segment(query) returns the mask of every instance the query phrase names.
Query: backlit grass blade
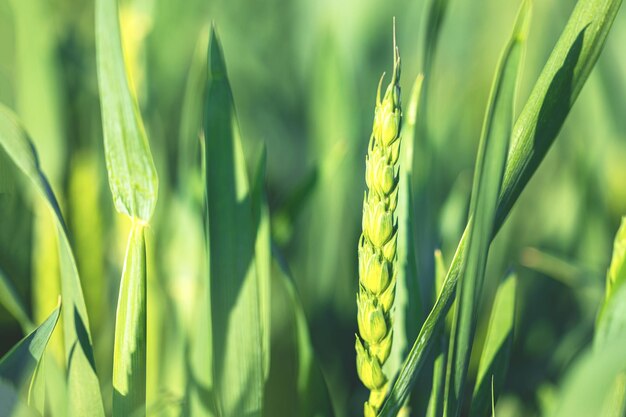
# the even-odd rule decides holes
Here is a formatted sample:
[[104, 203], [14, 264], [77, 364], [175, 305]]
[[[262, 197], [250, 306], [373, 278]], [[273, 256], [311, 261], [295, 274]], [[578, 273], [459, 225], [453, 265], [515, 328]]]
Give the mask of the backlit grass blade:
[[612, 257], [606, 280], [605, 298], [600, 308], [596, 322], [596, 326], [594, 342], [596, 346], [608, 343], [609, 341], [626, 328], [626, 284], [626, 251], [626, 217], [624, 217], [615, 238]]
[[[598, 58], [616, 14], [621, 4], [622, 0], [579, 0], [563, 32], [549, 58], [531, 94], [514, 126], [496, 218], [494, 235], [506, 218], [518, 197], [536, 170], [559, 131]], [[442, 323], [452, 301], [464, 256], [467, 239], [465, 233], [459, 243], [442, 290], [435, 305], [424, 323], [401, 372], [379, 416], [391, 417], [406, 397], [425, 359], [425, 354], [433, 342], [431, 336], [436, 328]]]
[[517, 81], [523, 57], [524, 47], [530, 19], [530, 1], [525, 1], [520, 10], [512, 36], [505, 48], [497, 69], [487, 108], [475, 167], [474, 180], [470, 203], [467, 254], [462, 268], [453, 328], [453, 336], [450, 341], [448, 368], [449, 372], [445, 390], [446, 403], [444, 409], [444, 416], [456, 416], [460, 414], [465, 390], [472, 345], [477, 324], [477, 311], [481, 295], [497, 205], [504, 169], [513, 120], [514, 104]]
[[41, 170], [35, 149], [26, 132], [13, 113], [0, 104], [0, 144], [14, 163], [30, 180], [39, 194], [43, 197], [54, 214], [59, 240], [59, 254], [62, 280], [61, 284], [63, 329], [67, 367], [66, 377], [68, 382], [68, 413], [70, 417], [87, 415], [97, 417], [104, 416], [101, 394], [96, 372], [90, 331], [85, 304], [75, 260], [69, 241], [65, 224], [57, 201], [45, 175]]
[[23, 302], [11, 282], [0, 268], [0, 304], [4, 306], [18, 322], [24, 330], [33, 328], [34, 326], [27, 313]]
[[31, 333], [25, 337], [0, 359], [0, 380], [10, 383], [19, 392], [25, 392], [28, 388], [33, 378], [33, 374], [43, 355], [47, 344], [59, 318], [60, 312], [60, 305], [50, 315], [44, 322]]
[[221, 47], [214, 28], [212, 28], [209, 42], [207, 83], [205, 92], [204, 121], [206, 166], [207, 238], [210, 277], [210, 296], [213, 349], [213, 381], [221, 415], [227, 417], [250, 416], [261, 416], [264, 385], [264, 363], [262, 322], [259, 318], [261, 303], [259, 299], [260, 291], [254, 258], [256, 237], [252, 215], [251, 196], [246, 171], [244, 156], [235, 113], [233, 100]]
[[128, 216], [133, 222], [128, 242], [120, 287], [116, 317], [113, 368], [113, 416], [127, 416], [133, 413], [146, 414], [146, 379], [147, 307], [146, 292], [147, 284], [146, 245], [144, 227], [150, 220], [157, 201], [158, 179], [144, 127], [125, 67], [121, 41], [117, 0], [97, 0], [96, 5], [96, 40], [98, 76], [103, 125], [106, 162], [110, 188], [117, 211]]
[[158, 178], [140, 113], [128, 80], [123, 58], [120, 34], [117, 0], [97, 0], [96, 5], [96, 40], [97, 64], [106, 160], [109, 183], [116, 209], [132, 218], [136, 218], [148, 223], [155, 208], [158, 190]]
[[145, 415], [146, 403], [146, 277], [146, 252], [144, 230], [145, 225], [135, 222], [130, 233], [121, 281], [116, 314], [115, 341], [113, 364], [113, 413], [117, 416], [127, 416], [137, 412]]
[[511, 274], [499, 286], [491, 313], [489, 325], [480, 360], [472, 400], [470, 417], [479, 417], [487, 415], [490, 405], [494, 400], [503, 384], [513, 341], [516, 301], [516, 293], [517, 279], [515, 275]]

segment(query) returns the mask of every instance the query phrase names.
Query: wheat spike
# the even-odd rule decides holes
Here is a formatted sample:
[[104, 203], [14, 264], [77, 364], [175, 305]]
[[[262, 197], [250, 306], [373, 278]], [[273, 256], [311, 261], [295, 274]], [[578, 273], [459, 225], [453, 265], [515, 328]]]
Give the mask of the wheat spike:
[[378, 85], [374, 121], [366, 158], [366, 180], [367, 190], [364, 197], [362, 231], [358, 247], [359, 269], [359, 290], [357, 296], [358, 313], [357, 318], [359, 333], [356, 337], [357, 369], [359, 377], [365, 386], [371, 391], [369, 399], [364, 405], [364, 417], [375, 417], [386, 395], [388, 379], [381, 368], [389, 356], [393, 339], [392, 322], [392, 309], [395, 293], [397, 250], [397, 224], [395, 212], [398, 200], [398, 162], [400, 150], [400, 133], [402, 117], [399, 82], [400, 74], [400, 58], [395, 39], [395, 20], [394, 22], [394, 61], [392, 78], [381, 101], [380, 94], [384, 73]]

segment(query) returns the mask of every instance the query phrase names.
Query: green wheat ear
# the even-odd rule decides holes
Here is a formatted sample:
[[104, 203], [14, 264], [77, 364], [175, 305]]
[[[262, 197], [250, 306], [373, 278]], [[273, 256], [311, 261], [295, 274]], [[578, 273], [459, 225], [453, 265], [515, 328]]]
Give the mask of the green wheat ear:
[[395, 296], [397, 250], [397, 223], [395, 213], [398, 200], [398, 162], [400, 150], [400, 133], [402, 117], [399, 82], [400, 74], [400, 58], [395, 38], [395, 19], [394, 21], [393, 39], [394, 59], [392, 79], [381, 102], [380, 93], [384, 73], [378, 85], [374, 121], [366, 158], [366, 190], [363, 205], [362, 232], [358, 247], [359, 269], [359, 291], [357, 297], [358, 313], [357, 317], [359, 334], [356, 338], [356, 350], [357, 372], [364, 385], [371, 391], [369, 399], [364, 405], [364, 417], [375, 417], [386, 395], [388, 379], [381, 368], [390, 355], [393, 335], [392, 326], [392, 308]]

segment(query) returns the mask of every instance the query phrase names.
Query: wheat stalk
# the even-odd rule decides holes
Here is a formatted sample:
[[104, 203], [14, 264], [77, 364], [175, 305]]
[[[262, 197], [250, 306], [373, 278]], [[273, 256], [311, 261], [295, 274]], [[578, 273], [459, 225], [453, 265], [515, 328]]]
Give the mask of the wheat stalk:
[[400, 101], [400, 59], [395, 37], [395, 21], [394, 23], [394, 62], [392, 78], [381, 102], [380, 93], [384, 73], [378, 86], [374, 121], [366, 158], [366, 180], [367, 190], [364, 197], [362, 231], [358, 247], [359, 269], [359, 290], [357, 296], [358, 315], [357, 316], [359, 335], [356, 336], [357, 370], [359, 377], [365, 386], [371, 391], [369, 399], [364, 405], [364, 417], [374, 417], [382, 404], [387, 390], [388, 379], [381, 368], [390, 355], [393, 335], [391, 311], [395, 296], [397, 250], [397, 223], [395, 215], [398, 199], [398, 163], [400, 148], [400, 131], [402, 115]]

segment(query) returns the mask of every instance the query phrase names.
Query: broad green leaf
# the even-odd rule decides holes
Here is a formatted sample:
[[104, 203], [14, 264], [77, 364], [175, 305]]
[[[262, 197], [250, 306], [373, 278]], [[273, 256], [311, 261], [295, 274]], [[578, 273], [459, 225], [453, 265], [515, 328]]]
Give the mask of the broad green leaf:
[[47, 344], [59, 318], [60, 312], [60, 305], [50, 315], [44, 322], [31, 333], [25, 337], [6, 354], [0, 360], [0, 379], [9, 383], [19, 392], [23, 392], [28, 389], [33, 378], [33, 373], [41, 360]]
[[524, 1], [519, 12], [513, 33], [500, 59], [491, 91], [479, 146], [469, 211], [469, 219], [467, 253], [461, 268], [460, 281], [454, 320], [453, 336], [450, 340], [448, 368], [450, 370], [446, 382], [444, 416], [460, 416], [470, 358], [477, 322], [477, 311], [480, 300], [498, 200], [504, 169], [513, 120], [515, 95], [530, 18], [531, 5], [529, 1]]
[[257, 166], [253, 186], [251, 191], [252, 201], [252, 209], [256, 232], [255, 255], [256, 272], [258, 281], [259, 297], [259, 321], [261, 322], [264, 380], [266, 381], [268, 377], [270, 366], [271, 322], [271, 237], [269, 209], [265, 190], [266, 162], [266, 151], [264, 147]]
[[156, 204], [158, 191], [158, 180], [148, 141], [138, 106], [131, 90], [125, 67], [121, 43], [117, 0], [96, 0], [96, 44], [98, 77], [104, 136], [105, 154], [109, 183], [117, 211], [146, 222], [150, 220]]
[[[495, 226], [493, 234], [497, 232], [558, 134], [568, 114], [597, 60], [622, 0], [579, 0], [528, 99], [514, 126], [503, 182], [499, 199]], [[442, 290], [423, 326], [379, 416], [391, 417], [405, 399], [423, 364], [428, 350], [434, 342], [431, 337], [436, 328], [442, 324], [452, 302], [464, 257], [467, 238], [465, 233], [459, 242]]]
[[62, 308], [63, 329], [67, 367], [66, 377], [68, 382], [68, 413], [70, 417], [87, 415], [96, 417], [104, 415], [102, 400], [93, 357], [93, 351], [86, 309], [76, 264], [59, 206], [45, 175], [41, 170], [35, 149], [26, 132], [12, 112], [0, 104], [0, 144], [14, 163], [28, 178], [33, 184], [38, 193], [44, 197], [46, 202], [54, 214], [59, 240], [59, 253], [62, 283], [61, 292], [63, 301]]
[[490, 406], [503, 384], [513, 341], [514, 322], [515, 318], [517, 277], [512, 273], [499, 286], [491, 313], [489, 325], [480, 360], [472, 400], [470, 417], [486, 416]]
[[24, 330], [35, 328], [27, 313], [23, 302], [11, 282], [0, 268], [0, 302], [18, 322]]
[[605, 298], [600, 308], [596, 322], [596, 329], [594, 341], [596, 345], [606, 343], [623, 329], [626, 329], [626, 290], [624, 290], [626, 281], [626, 217], [622, 218], [620, 227], [615, 237], [611, 262], [608, 270], [606, 282]]
[[220, 43], [213, 27], [210, 35], [208, 54], [208, 70], [205, 97], [204, 122], [206, 166], [207, 238], [210, 278], [210, 297], [213, 349], [213, 384], [223, 417], [261, 416], [264, 379], [263, 329], [259, 316], [261, 311], [260, 290], [254, 258], [256, 241], [252, 211], [251, 197], [247, 177], [244, 156], [235, 115], [233, 100]]
[[136, 413], [144, 415], [146, 411], [146, 278], [146, 247], [144, 231], [144, 224], [134, 221], [129, 237], [120, 286], [116, 315], [115, 342], [113, 361], [113, 416], [126, 416]]

